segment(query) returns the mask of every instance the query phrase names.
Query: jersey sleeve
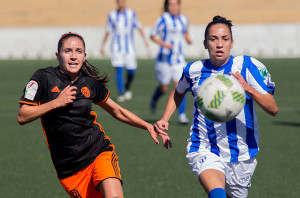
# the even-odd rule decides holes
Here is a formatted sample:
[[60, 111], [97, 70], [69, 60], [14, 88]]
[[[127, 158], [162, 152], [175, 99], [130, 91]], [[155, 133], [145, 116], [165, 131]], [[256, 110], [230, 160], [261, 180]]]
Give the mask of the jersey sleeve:
[[111, 12], [108, 16], [108, 17], [105, 30], [107, 34], [108, 33], [111, 34], [113, 30], [113, 23], [112, 14]]
[[142, 28], [142, 25], [137, 16], [135, 12], [133, 10], [133, 27], [138, 29]]
[[42, 83], [43, 81], [43, 73], [41, 69], [34, 73], [30, 79], [30, 80], [24, 89], [23, 95], [22, 96], [19, 102], [20, 104], [35, 105], [39, 105], [39, 103], [41, 99], [43, 87]]
[[250, 62], [248, 65], [248, 67], [246, 73], [246, 79], [250, 86], [251, 86], [258, 91], [263, 94], [269, 93], [273, 95], [275, 90], [275, 83], [271, 81], [271, 76], [264, 64], [252, 57], [250, 57]]
[[156, 36], [161, 34], [161, 32], [163, 32], [165, 28], [165, 20], [163, 16], [162, 16], [158, 18], [155, 25], [152, 28], [150, 34], [152, 36]]
[[95, 97], [93, 98], [93, 102], [98, 105], [107, 101], [108, 97], [109, 99], [110, 92], [104, 85], [96, 81], [94, 87]]
[[188, 64], [184, 67], [182, 75], [176, 87], [176, 91], [181, 94], [183, 94], [187, 92], [188, 91], [190, 91], [191, 86], [192, 88], [193, 83], [193, 79], [191, 78], [189, 73], [191, 65], [193, 64], [193, 62]]

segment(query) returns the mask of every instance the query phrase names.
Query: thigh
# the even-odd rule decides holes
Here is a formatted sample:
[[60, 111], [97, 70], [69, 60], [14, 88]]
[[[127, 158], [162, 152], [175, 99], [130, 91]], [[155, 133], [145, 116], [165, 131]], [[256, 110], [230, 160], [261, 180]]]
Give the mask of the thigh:
[[106, 197], [114, 197], [123, 198], [123, 194], [122, 185], [120, 180], [115, 178], [108, 178], [106, 179], [100, 183], [99, 184], [97, 188], [98, 188], [105, 198]]
[[124, 67], [126, 62], [123, 54], [121, 53], [116, 52], [112, 52], [111, 55], [111, 63], [113, 67]]
[[107, 151], [102, 153], [96, 158], [96, 159], [94, 162], [93, 173], [92, 178], [95, 186], [98, 186], [98, 184], [105, 180], [109, 178], [115, 178], [121, 181], [120, 167], [119, 166], [118, 157], [114, 151]]
[[156, 78], [162, 86], [163, 85], [169, 85], [171, 80], [172, 75], [171, 74], [171, 66], [166, 62], [156, 62], [155, 67], [155, 72]]
[[187, 156], [191, 169], [196, 175], [202, 185], [206, 191], [207, 192], [208, 192], [215, 188], [225, 188], [225, 167], [224, 163], [219, 156], [216, 155], [208, 150], [201, 149], [201, 150], [192, 153], [188, 153]]
[[236, 197], [247, 197], [248, 193], [248, 189], [250, 188], [251, 184], [251, 179], [255, 170], [257, 163], [255, 157], [245, 161], [230, 163], [227, 164], [225, 173], [226, 177], [226, 191], [229, 196], [233, 198]]
[[174, 82], [179, 81], [182, 75], [183, 71], [184, 64], [174, 64], [176, 65], [172, 65], [172, 70], [171, 74], [172, 72], [172, 77], [171, 77]]
[[133, 53], [129, 53], [125, 55], [125, 63], [124, 65], [126, 69], [131, 70], [135, 70], [137, 68], [136, 55]]
[[102, 197], [102, 196], [101, 192], [97, 191], [93, 182], [91, 178], [92, 178], [92, 164], [87, 167], [83, 169], [75, 174], [69, 177], [64, 179], [60, 179], [60, 182], [63, 187], [72, 198], [85, 198], [98, 197]]

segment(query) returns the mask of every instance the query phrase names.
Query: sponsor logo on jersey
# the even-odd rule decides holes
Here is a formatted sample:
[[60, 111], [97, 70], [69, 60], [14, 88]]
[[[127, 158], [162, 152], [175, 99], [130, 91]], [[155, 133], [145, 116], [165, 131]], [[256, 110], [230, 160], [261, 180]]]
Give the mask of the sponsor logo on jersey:
[[82, 94], [87, 98], [91, 97], [90, 96], [90, 91], [88, 87], [83, 87], [81, 90]]
[[25, 93], [24, 99], [25, 98], [29, 100], [32, 100], [33, 101], [38, 89], [38, 83], [36, 81], [32, 80], [27, 84], [26, 88]]
[[56, 86], [52, 88], [51, 92], [60, 92], [59, 88]]

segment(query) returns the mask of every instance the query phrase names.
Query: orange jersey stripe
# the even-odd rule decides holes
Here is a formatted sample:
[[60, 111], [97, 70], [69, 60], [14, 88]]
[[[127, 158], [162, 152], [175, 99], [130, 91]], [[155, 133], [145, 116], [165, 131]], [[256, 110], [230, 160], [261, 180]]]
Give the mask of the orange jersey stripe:
[[[90, 114], [95, 116], [95, 118], [93, 122], [93, 123], [99, 126], [101, 131], [104, 133], [104, 138], [109, 140], [110, 142], [110, 138], [109, 137], [105, 135], [105, 132], [102, 126], [96, 121], [97, 117], [97, 115], [95, 111], [91, 111]], [[113, 151], [115, 148], [116, 147], [112, 144], [109, 144], [113, 147]]]
[[35, 103], [31, 103], [26, 101], [18, 101], [20, 102], [18, 103], [31, 105], [37, 106], [39, 105]]
[[96, 103], [97, 105], [102, 103], [106, 102], [106, 101], [108, 98], [110, 94], [110, 91], [108, 89], [108, 93], [105, 99], [102, 101], [98, 103]]

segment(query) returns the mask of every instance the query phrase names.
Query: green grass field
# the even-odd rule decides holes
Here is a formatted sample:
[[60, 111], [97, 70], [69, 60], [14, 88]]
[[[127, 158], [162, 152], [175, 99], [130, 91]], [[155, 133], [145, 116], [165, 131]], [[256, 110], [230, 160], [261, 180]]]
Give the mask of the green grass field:
[[[0, 124], [1, 128], [0, 149], [0, 197], [12, 198], [25, 197], [38, 197], [47, 198], [68, 197], [58, 181], [45, 140], [39, 120], [23, 126], [19, 126], [16, 120], [18, 108], [18, 102], [23, 90], [34, 71], [41, 67], [56, 66], [57, 62], [53, 60], [0, 60], [0, 77]], [[191, 171], [185, 157], [186, 151], [186, 141], [189, 136], [189, 126], [177, 125], [177, 113], [173, 116], [170, 122], [169, 134], [173, 142], [173, 148], [168, 150], [163, 149], [162, 144], [155, 145], [146, 131], [131, 127], [117, 121], [99, 107], [93, 106], [98, 115], [98, 120], [102, 125], [116, 147], [116, 151], [119, 157], [122, 177], [123, 176], [125, 197], [132, 198], [170, 198], [207, 197], [204, 191]], [[249, 193], [249, 198], [279, 198], [284, 197], [295, 198], [300, 197], [300, 184], [298, 180], [300, 176], [300, 145], [300, 91], [300, 59], [260, 59], [268, 68], [276, 85], [275, 98], [279, 107], [278, 117], [270, 117], [258, 107], [258, 112], [260, 128], [260, 151], [257, 158], [258, 164]], [[139, 60], [139, 65], [133, 87], [134, 99], [131, 101], [120, 104], [152, 124], [161, 117], [167, 98], [167, 94], [162, 98], [158, 106], [158, 112], [154, 115], [150, 114], [149, 109], [150, 96], [157, 85], [154, 75], [154, 60]], [[116, 91], [114, 79], [114, 72], [108, 60], [91, 60], [91, 62], [111, 76], [109, 87], [113, 100], [116, 95]], [[192, 118], [192, 97], [188, 96], [188, 117]]]

